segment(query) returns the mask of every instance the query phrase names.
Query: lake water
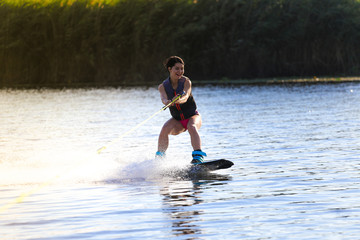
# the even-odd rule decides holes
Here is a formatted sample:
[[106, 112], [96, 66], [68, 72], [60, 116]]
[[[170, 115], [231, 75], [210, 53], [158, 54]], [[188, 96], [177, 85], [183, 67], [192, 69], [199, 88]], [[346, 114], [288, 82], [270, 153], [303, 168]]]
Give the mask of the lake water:
[[[188, 133], [171, 137], [166, 161], [157, 161], [153, 159], [157, 146], [157, 137], [162, 125], [169, 117], [168, 111], [159, 113], [129, 134], [127, 132], [158, 111], [162, 106], [156, 87], [146, 88], [55, 90], [0, 90], [0, 239], [9, 239], [102, 239], [329, 239], [359, 239], [360, 232], [360, 83], [340, 83], [338, 84], [246, 86], [194, 86], [193, 92], [203, 119], [203, 125], [200, 131], [204, 150], [208, 155], [208, 159], [225, 158], [236, 163], [232, 168], [189, 178], [178, 173], [190, 163], [192, 151]], [[98, 155], [97, 150], [103, 146], [108, 147]]]

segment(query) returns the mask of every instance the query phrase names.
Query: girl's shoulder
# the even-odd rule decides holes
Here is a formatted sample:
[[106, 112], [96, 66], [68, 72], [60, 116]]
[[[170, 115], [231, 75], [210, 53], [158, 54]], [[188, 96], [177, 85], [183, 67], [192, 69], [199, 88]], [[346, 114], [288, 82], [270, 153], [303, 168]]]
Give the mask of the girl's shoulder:
[[164, 88], [166, 86], [163, 84], [169, 84], [169, 78], [166, 78], [163, 82], [159, 84], [158, 88], [160, 91], [160, 88]]
[[161, 83], [158, 85], [158, 89], [159, 91], [164, 90], [164, 86], [163, 83]]
[[190, 82], [191, 84], [191, 81], [188, 77], [184, 76], [183, 77], [185, 82]]

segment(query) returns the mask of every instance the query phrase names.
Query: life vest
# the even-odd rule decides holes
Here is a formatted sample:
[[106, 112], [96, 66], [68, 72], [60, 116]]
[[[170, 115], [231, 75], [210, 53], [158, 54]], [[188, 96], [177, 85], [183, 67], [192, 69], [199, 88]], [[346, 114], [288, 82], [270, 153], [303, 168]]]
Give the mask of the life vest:
[[[173, 106], [169, 107], [172, 117], [176, 119], [177, 120], [184, 120], [189, 118], [199, 113], [196, 111], [197, 107], [196, 104], [192, 95], [192, 93], [190, 93], [190, 95], [186, 102], [182, 104], [176, 104]], [[178, 81], [178, 88], [174, 90], [172, 86], [170, 81], [170, 77], [167, 78], [167, 79], [163, 81], [163, 85], [165, 89], [168, 99], [171, 100], [178, 94], [181, 94], [184, 90], [184, 84], [187, 78], [183, 77]]]

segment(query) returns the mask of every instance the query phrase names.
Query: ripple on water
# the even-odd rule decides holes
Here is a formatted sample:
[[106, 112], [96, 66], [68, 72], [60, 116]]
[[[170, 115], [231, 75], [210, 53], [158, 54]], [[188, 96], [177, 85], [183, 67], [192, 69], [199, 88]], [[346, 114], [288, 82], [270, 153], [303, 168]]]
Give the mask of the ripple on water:
[[[122, 134], [158, 110], [160, 102], [156, 88], [69, 90], [45, 90], [39, 91], [17, 90], [0, 90], [0, 107], [2, 111], [0, 121], [0, 208], [25, 193], [30, 193], [22, 202], [13, 204], [10, 208], [0, 213], [0, 234], [5, 239], [204, 239], [325, 239], [356, 239], [360, 233], [360, 185], [359, 144], [360, 134], [359, 83], [336, 84], [223, 87], [194, 87], [193, 92], [203, 119], [203, 125], [200, 131], [204, 148], [210, 158], [226, 158], [236, 163], [232, 168], [201, 176], [184, 176], [182, 171], [190, 159], [192, 150], [187, 133], [171, 138], [167, 162], [158, 162], [153, 159], [161, 126], [169, 117], [169, 113], [161, 113], [130, 135], [113, 142]], [[109, 147], [100, 155], [96, 155], [96, 150], [105, 145]], [[50, 184], [39, 188], [44, 182]], [[147, 96], [147, 101], [143, 101], [143, 96]]]

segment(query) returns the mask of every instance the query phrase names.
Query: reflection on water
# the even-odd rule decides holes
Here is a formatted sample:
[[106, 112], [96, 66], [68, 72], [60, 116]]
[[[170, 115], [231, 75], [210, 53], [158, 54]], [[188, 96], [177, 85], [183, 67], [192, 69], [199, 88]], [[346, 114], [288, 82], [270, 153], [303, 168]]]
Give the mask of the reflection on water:
[[[191, 206], [201, 203], [202, 200], [198, 196], [201, 192], [200, 186], [195, 185], [190, 182], [176, 181], [178, 182], [172, 182], [167, 186], [160, 189], [160, 193], [163, 197], [163, 204], [162, 208], [164, 212], [168, 215], [172, 223], [172, 231], [175, 236], [186, 235], [200, 234], [201, 232], [200, 226], [196, 224], [197, 220], [195, 218], [201, 215], [201, 211], [197, 210], [192, 210]], [[191, 184], [191, 186], [187, 185]]]
[[[171, 139], [166, 161], [157, 161], [153, 159], [161, 126], [169, 117], [168, 112], [163, 112], [125, 138], [117, 139], [122, 134], [162, 108], [156, 88], [65, 90], [0, 90], [0, 239], [62, 239], [306, 239], [357, 239], [360, 233], [360, 166], [359, 162], [360, 154], [360, 84], [354, 83], [334, 84], [259, 86], [194, 87], [194, 95], [203, 118], [203, 125], [200, 131], [204, 148], [210, 159], [226, 158], [236, 163], [232, 168], [203, 175], [190, 175], [184, 170], [191, 160], [191, 146], [187, 132]], [[96, 150], [114, 140], [119, 139], [99, 155]], [[11, 202], [11, 207], [1, 208]]]
[[205, 185], [213, 185], [220, 186], [226, 184], [231, 179], [225, 175], [211, 174], [198, 176], [192, 175], [194, 179], [191, 181], [180, 180], [176, 181], [173, 180], [166, 183], [167, 184], [160, 189], [160, 193], [163, 197], [163, 212], [168, 215], [172, 223], [171, 228], [174, 236], [191, 235], [186, 238], [189, 239], [195, 239], [197, 235], [202, 233], [201, 227], [196, 223], [201, 221], [201, 216], [204, 211], [199, 208], [194, 208], [193, 206], [203, 203], [202, 194], [203, 196]]

